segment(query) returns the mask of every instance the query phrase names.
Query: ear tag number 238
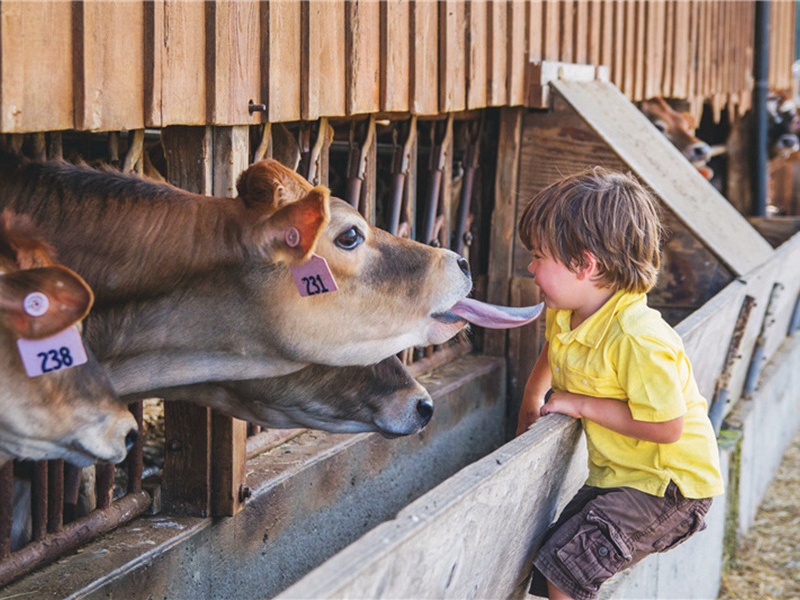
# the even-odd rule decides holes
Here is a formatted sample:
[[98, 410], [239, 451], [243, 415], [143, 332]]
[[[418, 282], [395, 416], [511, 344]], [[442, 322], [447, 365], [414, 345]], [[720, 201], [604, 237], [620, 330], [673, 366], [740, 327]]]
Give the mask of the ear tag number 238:
[[[291, 267], [292, 275], [296, 286], [301, 296], [306, 297], [337, 291], [338, 287], [325, 258], [315, 254], [311, 254], [310, 258], [301, 265]], [[295, 247], [300, 243], [300, 234], [296, 228], [292, 227], [285, 232], [285, 240], [288, 246]]]
[[51, 337], [36, 340], [22, 339], [17, 340], [18, 349], [28, 377], [35, 377], [47, 373], [65, 370], [86, 363], [88, 359], [77, 326], [73, 326]]

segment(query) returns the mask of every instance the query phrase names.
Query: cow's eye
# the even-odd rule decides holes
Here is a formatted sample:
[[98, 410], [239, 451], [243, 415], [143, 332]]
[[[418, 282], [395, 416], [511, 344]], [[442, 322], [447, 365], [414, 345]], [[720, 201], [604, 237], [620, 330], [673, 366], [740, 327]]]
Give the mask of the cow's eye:
[[345, 250], [352, 250], [361, 244], [365, 240], [363, 233], [356, 227], [354, 226], [342, 233], [336, 238], [335, 243], [337, 246]]
[[662, 121], [655, 121], [654, 124], [658, 130], [662, 132], [662, 133], [666, 131], [666, 124]]

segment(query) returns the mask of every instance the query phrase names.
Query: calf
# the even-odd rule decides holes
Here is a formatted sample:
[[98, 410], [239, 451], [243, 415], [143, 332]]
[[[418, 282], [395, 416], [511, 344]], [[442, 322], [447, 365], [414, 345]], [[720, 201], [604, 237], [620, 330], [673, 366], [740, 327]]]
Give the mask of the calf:
[[330, 198], [328, 189], [314, 186], [276, 161], [257, 162], [240, 176], [237, 199], [202, 196], [133, 176], [55, 162], [37, 163], [6, 156], [0, 158], [1, 204], [30, 215], [54, 242], [64, 263], [82, 273], [94, 290], [98, 302], [86, 322], [86, 338], [110, 373], [116, 389], [124, 395], [204, 382], [274, 377], [294, 372], [312, 363], [340, 366], [372, 364], [411, 346], [443, 343], [467, 325], [456, 309], [472, 288], [467, 260], [450, 251], [400, 239], [371, 226], [345, 201]]
[[213, 383], [171, 389], [162, 394], [168, 400], [187, 400], [217, 409], [225, 413], [271, 428], [312, 428], [337, 433], [352, 433], [376, 431], [387, 437], [414, 434], [426, 426], [433, 413], [433, 403], [427, 391], [415, 380], [397, 357], [393, 356], [371, 366], [332, 367], [321, 365], [310, 365], [294, 373], [272, 378]]
[[661, 96], [642, 101], [639, 106], [641, 110], [648, 118], [691, 163], [709, 180], [714, 173], [707, 167], [707, 163], [711, 157], [711, 149], [709, 145], [695, 136], [696, 124], [694, 116], [690, 113], [682, 113], [675, 110]]
[[51, 362], [40, 376], [27, 376], [17, 341], [48, 338], [76, 325], [88, 312], [93, 300], [91, 291], [84, 281], [69, 269], [53, 264], [51, 248], [44, 242], [28, 221], [5, 211], [0, 216], [0, 374], [0, 465], [13, 458], [38, 460], [62, 458], [81, 467], [100, 461], [119, 462], [124, 458], [137, 436], [136, 422], [123, 403], [116, 398], [106, 374], [95, 358], [89, 352], [85, 364], [69, 367], [75, 361], [68, 345], [56, 344], [53, 356], [48, 352], [38, 354]]

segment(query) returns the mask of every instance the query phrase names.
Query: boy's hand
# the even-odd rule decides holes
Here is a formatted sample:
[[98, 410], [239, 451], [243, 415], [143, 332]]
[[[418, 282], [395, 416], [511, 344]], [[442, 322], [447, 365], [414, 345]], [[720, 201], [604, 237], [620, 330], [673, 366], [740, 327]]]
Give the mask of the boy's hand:
[[554, 413], [563, 414], [576, 418], [583, 418], [583, 408], [586, 397], [580, 395], [567, 392], [557, 392], [553, 391], [549, 396], [547, 402], [540, 408], [540, 415], [543, 416]]

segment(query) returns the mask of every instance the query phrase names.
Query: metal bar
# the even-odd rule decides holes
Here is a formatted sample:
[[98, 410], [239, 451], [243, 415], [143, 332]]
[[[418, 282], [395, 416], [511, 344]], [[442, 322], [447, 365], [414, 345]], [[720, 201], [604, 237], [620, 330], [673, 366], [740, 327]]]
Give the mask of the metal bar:
[[766, 216], [768, 189], [767, 191], [768, 163], [768, 124], [766, 103], [768, 94], [769, 58], [769, 38], [770, 2], [762, 0], [755, 2], [755, 32], [753, 66], [753, 75], [754, 79], [753, 96], [754, 134], [753, 143], [753, 210], [755, 216]]
[[48, 535], [44, 540], [31, 543], [23, 548], [0, 561], [0, 587], [38, 567], [57, 559], [81, 545], [141, 515], [149, 508], [150, 496], [144, 491], [127, 495], [104, 510], [96, 510], [84, 517], [66, 526], [61, 532]]
[[392, 184], [391, 218], [389, 224], [389, 232], [400, 237], [401, 231], [401, 217], [403, 213], [404, 200], [408, 200], [406, 188], [409, 172], [411, 168], [411, 158], [417, 132], [417, 117], [413, 115], [408, 124], [408, 134], [402, 145], [396, 145], [395, 155], [393, 160], [392, 171], [393, 175]]
[[750, 398], [755, 391], [758, 385], [764, 362], [764, 355], [767, 336], [770, 327], [774, 324], [775, 320], [773, 316], [777, 298], [784, 286], [780, 283], [775, 283], [772, 288], [759, 333], [755, 343], [753, 353], [749, 364], [744, 386], [743, 395], [746, 398]]
[[795, 305], [789, 327], [788, 334], [790, 336], [794, 335], [800, 328], [800, 296], [799, 294]]
[[755, 298], [749, 295], [745, 295], [733, 331], [723, 367], [718, 380], [715, 393], [709, 408], [709, 418], [717, 435], [720, 430], [724, 412], [730, 396], [729, 385], [735, 362], [741, 358], [740, 348], [744, 333], [751, 313], [756, 304]]
[[61, 531], [63, 524], [64, 488], [64, 460], [51, 460], [48, 464], [48, 492], [47, 515], [47, 533], [55, 533]]
[[141, 487], [143, 468], [143, 442], [141, 433], [143, 425], [143, 401], [137, 401], [129, 405], [129, 409], [136, 420], [137, 424], [137, 428], [140, 433], [132, 449], [127, 456], [128, 482], [127, 493], [135, 493], [141, 491]]
[[0, 560], [6, 559], [10, 555], [11, 549], [11, 530], [13, 518], [13, 461], [8, 460], [4, 465], [0, 466]]
[[47, 480], [48, 470], [47, 461], [38, 461], [33, 464], [32, 489], [32, 539], [37, 541], [42, 539], [45, 536], [47, 529], [48, 478]]

